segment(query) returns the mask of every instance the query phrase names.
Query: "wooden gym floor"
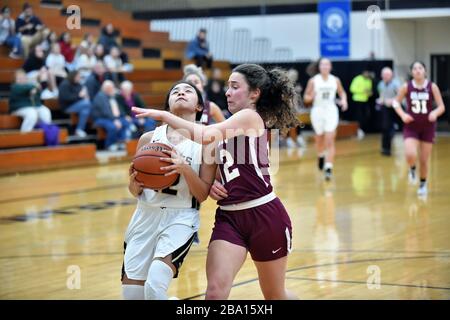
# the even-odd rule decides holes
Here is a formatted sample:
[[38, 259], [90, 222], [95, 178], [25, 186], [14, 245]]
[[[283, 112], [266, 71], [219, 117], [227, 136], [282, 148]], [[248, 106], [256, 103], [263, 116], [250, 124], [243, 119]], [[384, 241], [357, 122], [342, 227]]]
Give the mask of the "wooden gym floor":
[[[293, 251], [289, 257], [286, 285], [302, 299], [450, 299], [450, 294], [450, 160], [450, 137], [439, 137], [433, 151], [429, 179], [429, 194], [427, 199], [418, 199], [415, 188], [407, 185], [407, 168], [403, 159], [403, 142], [399, 135], [394, 140], [395, 154], [390, 159], [379, 155], [379, 136], [370, 136], [360, 142], [354, 139], [338, 141], [334, 181], [326, 184], [317, 170], [313, 147], [311, 143], [305, 152], [280, 150], [281, 163], [277, 174], [273, 176], [274, 189], [289, 211], [293, 225]], [[0, 299], [121, 299], [120, 275], [124, 232], [136, 205], [127, 190], [127, 163], [14, 176], [0, 177]], [[203, 299], [206, 285], [205, 269], [206, 249], [214, 217], [215, 203], [209, 199], [201, 208], [200, 246], [193, 246], [181, 270], [180, 277], [171, 284], [170, 294], [182, 298]], [[236, 279], [230, 299], [262, 299], [253, 265], [249, 257]], [[74, 280], [78, 274], [80, 282]]]

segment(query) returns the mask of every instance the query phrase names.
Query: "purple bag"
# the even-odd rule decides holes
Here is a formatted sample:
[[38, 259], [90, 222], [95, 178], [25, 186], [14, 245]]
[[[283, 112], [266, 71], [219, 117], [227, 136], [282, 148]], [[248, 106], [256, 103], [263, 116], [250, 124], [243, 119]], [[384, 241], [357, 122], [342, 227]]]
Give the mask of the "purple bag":
[[35, 126], [35, 128], [40, 129], [42, 129], [44, 133], [44, 137], [45, 145], [50, 146], [55, 146], [59, 144], [59, 127], [56, 125], [52, 124], [48, 124], [41, 122]]

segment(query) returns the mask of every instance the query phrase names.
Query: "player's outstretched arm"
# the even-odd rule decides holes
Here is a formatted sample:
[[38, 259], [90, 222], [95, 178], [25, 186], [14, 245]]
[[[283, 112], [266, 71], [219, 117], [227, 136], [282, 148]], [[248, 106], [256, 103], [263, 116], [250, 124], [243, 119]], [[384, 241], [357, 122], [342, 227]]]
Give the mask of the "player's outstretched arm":
[[198, 143], [205, 144], [209, 144], [215, 141], [219, 141], [225, 139], [229, 139], [239, 135], [260, 136], [264, 133], [264, 124], [262, 119], [255, 110], [247, 109], [243, 109], [236, 113], [226, 120], [222, 122], [206, 126], [185, 120], [174, 115], [169, 112], [152, 109], [145, 109], [134, 107], [131, 110], [136, 113], [138, 118], [145, 117], [150, 117], [156, 120], [160, 120], [168, 124], [173, 128], [179, 130], [179, 133], [188, 138]]

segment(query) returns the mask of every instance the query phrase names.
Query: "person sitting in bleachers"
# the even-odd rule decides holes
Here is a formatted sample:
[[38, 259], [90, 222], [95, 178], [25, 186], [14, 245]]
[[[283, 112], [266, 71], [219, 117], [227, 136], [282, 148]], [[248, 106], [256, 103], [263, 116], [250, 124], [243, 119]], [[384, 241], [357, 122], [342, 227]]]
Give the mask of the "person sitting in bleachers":
[[102, 83], [106, 80], [112, 80], [112, 77], [110, 73], [106, 71], [105, 67], [102, 61], [101, 60], [96, 62], [93, 69], [91, 74], [87, 79], [85, 83], [86, 86], [88, 90], [89, 96], [91, 100], [92, 101], [100, 90]]
[[97, 62], [97, 59], [94, 54], [93, 47], [88, 46], [88, 43], [82, 42], [78, 48], [79, 55], [75, 59], [75, 64], [76, 68], [80, 73], [81, 79], [81, 83], [85, 83], [87, 79], [91, 74], [94, 67]]
[[11, 90], [9, 100], [9, 112], [13, 115], [19, 116], [23, 119], [20, 130], [22, 132], [28, 132], [32, 131], [36, 124], [41, 121], [47, 124], [50, 124], [52, 120], [51, 113], [49, 109], [41, 103], [40, 94], [40, 89], [38, 84], [30, 83], [27, 78], [25, 71], [20, 69], [15, 72], [15, 83], [11, 85]]
[[209, 45], [206, 39], [206, 29], [201, 28], [199, 31], [195, 39], [191, 40], [188, 45], [186, 49], [186, 57], [189, 59], [194, 59], [197, 66], [202, 67], [206, 64], [206, 68], [210, 69], [212, 65], [212, 60], [213, 62], [212, 56], [209, 50]]
[[104, 48], [102, 44], [96, 44], [94, 47], [94, 54], [97, 60], [102, 62], [105, 56], [105, 52]]
[[120, 91], [117, 95], [116, 98], [120, 106], [126, 113], [131, 121], [138, 130], [133, 130], [133, 138], [138, 138], [142, 134], [146, 132], [153, 131], [156, 126], [156, 121], [150, 118], [136, 118], [135, 114], [130, 110], [134, 106], [141, 108], [146, 108], [145, 104], [141, 98], [139, 94], [133, 91], [133, 84], [129, 81], [123, 81], [120, 86]]
[[104, 147], [110, 151], [114, 151], [126, 148], [123, 142], [127, 140], [130, 127], [130, 122], [126, 119], [126, 115], [125, 111], [121, 109], [115, 97], [115, 92], [116, 90], [113, 82], [109, 80], [105, 80], [102, 85], [101, 91], [96, 95], [93, 101], [93, 107], [91, 115], [94, 121], [94, 126], [102, 128], [106, 131], [106, 137]]
[[49, 29], [45, 27], [39, 18], [33, 14], [32, 8], [27, 2], [23, 6], [23, 11], [16, 20], [16, 33], [20, 34], [20, 36], [24, 54], [25, 57], [28, 57], [32, 47], [40, 42], [50, 33]]
[[73, 61], [75, 56], [76, 51], [76, 47], [73, 43], [72, 45], [71, 37], [70, 33], [66, 32], [65, 32], [61, 34], [59, 41], [61, 52], [64, 57], [66, 62], [66, 66], [68, 69], [70, 71], [74, 69]]
[[125, 71], [122, 61], [120, 57], [120, 51], [118, 47], [111, 47], [110, 52], [109, 54], [104, 57], [104, 63], [107, 69], [111, 74], [116, 85], [120, 85], [118, 84], [124, 81], [125, 79], [123, 72]]
[[23, 68], [27, 73], [27, 76], [30, 82], [33, 82], [41, 84], [42, 95], [41, 99], [49, 99], [54, 98], [57, 94], [57, 90], [56, 81], [54, 75], [49, 71], [45, 65], [45, 56], [43, 51], [40, 45], [37, 45], [32, 52], [25, 61]]
[[110, 23], [104, 27], [102, 28], [100, 37], [98, 41], [99, 44], [102, 44], [106, 53], [109, 53], [111, 48], [114, 47], [118, 47], [120, 43], [118, 39], [120, 32], [114, 28], [114, 26]]
[[213, 68], [212, 76], [205, 88], [208, 99], [215, 102], [219, 107], [226, 118], [232, 116], [228, 109], [227, 99], [225, 95], [225, 83], [222, 77], [222, 71], [218, 68]]
[[56, 33], [57, 32], [51, 31], [43, 40], [43, 41], [39, 43], [39, 45], [43, 50], [46, 56], [47, 55], [50, 53], [51, 48], [53, 44], [58, 43], [58, 37]]
[[67, 77], [67, 72], [65, 67], [66, 63], [65, 58], [61, 53], [60, 46], [58, 43], [54, 43], [51, 48], [51, 52], [48, 55], [46, 59], [46, 66], [51, 74], [55, 77], [57, 85], [59, 86], [63, 80]]
[[81, 86], [81, 79], [79, 71], [72, 71], [62, 83], [59, 87], [59, 104], [61, 109], [67, 114], [74, 113], [78, 114], [78, 121], [75, 134], [80, 137], [86, 137], [86, 133], [85, 130], [88, 119], [91, 112], [91, 104], [86, 87]]
[[22, 50], [22, 46], [20, 38], [16, 33], [15, 28], [15, 22], [10, 16], [10, 7], [5, 6], [1, 9], [0, 20], [0, 45], [6, 45], [12, 49], [9, 55], [10, 58], [17, 59], [21, 58], [22, 54], [23, 54]]

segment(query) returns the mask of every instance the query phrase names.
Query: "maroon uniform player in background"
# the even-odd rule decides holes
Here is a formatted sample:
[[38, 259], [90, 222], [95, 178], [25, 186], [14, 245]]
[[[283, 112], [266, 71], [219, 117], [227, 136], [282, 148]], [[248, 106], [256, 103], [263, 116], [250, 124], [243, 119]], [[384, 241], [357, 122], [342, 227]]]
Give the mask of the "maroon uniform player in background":
[[[440, 91], [437, 85], [427, 79], [425, 66], [423, 62], [417, 61], [411, 65], [411, 71], [412, 79], [402, 86], [394, 102], [393, 106], [404, 123], [404, 138], [406, 159], [409, 166], [409, 180], [411, 184], [417, 184], [416, 171], [417, 150], [420, 149], [419, 161], [420, 163], [420, 185], [417, 192], [419, 196], [424, 196], [428, 194], [427, 181], [428, 165], [435, 136], [437, 118], [445, 112], [445, 108]], [[400, 107], [400, 103], [406, 97], [407, 106], [406, 112]], [[433, 102], [435, 102], [437, 107], [433, 110]]]

